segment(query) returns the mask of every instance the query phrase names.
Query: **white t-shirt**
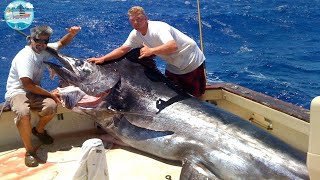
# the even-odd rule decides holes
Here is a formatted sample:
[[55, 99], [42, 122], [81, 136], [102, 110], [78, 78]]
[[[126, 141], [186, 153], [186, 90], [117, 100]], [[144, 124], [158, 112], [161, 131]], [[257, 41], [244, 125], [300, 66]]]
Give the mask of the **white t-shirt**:
[[190, 72], [196, 69], [202, 64], [205, 59], [204, 55], [197, 45], [195, 41], [180, 31], [171, 26], [166, 23], [158, 21], [148, 21], [148, 30], [146, 35], [144, 36], [136, 30], [132, 30], [127, 39], [123, 45], [133, 48], [137, 48], [142, 47], [144, 42], [148, 47], [156, 47], [164, 44], [174, 39], [178, 47], [178, 48], [175, 52], [169, 55], [165, 55], [155, 54], [167, 62], [167, 70], [175, 74], [185, 74]]
[[[42, 78], [45, 65], [42, 61], [47, 61], [51, 56], [48, 52], [44, 51], [43, 51], [39, 54], [33, 51], [31, 47], [28, 45], [18, 52], [18, 53], [15, 57], [12, 62], [7, 81], [5, 98], [6, 100], [10, 99], [13, 95], [19, 94], [26, 93], [25, 89], [24, 89], [21, 80], [20, 82], [20, 78], [25, 77], [31, 78], [33, 82], [40, 85], [41, 80]], [[49, 43], [48, 46], [56, 50], [58, 49], [58, 43]]]

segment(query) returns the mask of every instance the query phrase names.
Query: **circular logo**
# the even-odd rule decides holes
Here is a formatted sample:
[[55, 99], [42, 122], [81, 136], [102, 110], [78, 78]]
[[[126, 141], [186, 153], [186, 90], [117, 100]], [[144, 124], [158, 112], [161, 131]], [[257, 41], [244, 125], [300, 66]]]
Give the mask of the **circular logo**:
[[22, 0], [17, 0], [10, 3], [5, 10], [5, 12], [4, 17], [7, 24], [12, 28], [16, 30], [22, 30], [28, 28], [31, 24], [33, 20], [34, 16], [33, 8], [34, 8], [32, 4], [28, 2], [26, 2]]

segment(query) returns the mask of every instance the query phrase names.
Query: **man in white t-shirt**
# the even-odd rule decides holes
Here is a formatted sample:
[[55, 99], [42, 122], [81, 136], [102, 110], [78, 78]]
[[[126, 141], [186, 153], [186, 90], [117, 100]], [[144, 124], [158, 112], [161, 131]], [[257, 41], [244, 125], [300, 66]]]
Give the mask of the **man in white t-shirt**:
[[140, 48], [140, 55], [139, 59], [150, 56], [156, 55], [167, 62], [166, 71], [165, 73], [169, 79], [181, 87], [187, 92], [197, 97], [201, 96], [204, 92], [206, 84], [206, 80], [204, 66], [205, 57], [194, 40], [168, 24], [160, 21], [149, 21], [143, 7], [135, 6], [130, 8], [128, 12], [130, 22], [133, 28], [127, 39], [123, 45], [102, 57], [96, 58], [89, 58], [88, 61], [100, 64], [106, 61], [116, 59], [121, 57], [134, 48]]
[[[65, 36], [55, 43], [49, 43], [49, 39], [53, 32], [53, 30], [48, 26], [40, 26], [31, 29], [31, 34], [28, 38], [28, 45], [18, 52], [18, 53], [13, 60], [8, 77], [6, 89], [5, 99], [10, 102], [11, 109], [16, 115], [14, 120], [26, 150], [25, 161], [26, 166], [31, 167], [36, 167], [39, 163], [36, 157], [36, 151], [32, 145], [31, 140], [31, 133], [36, 136], [45, 144], [49, 144], [53, 143], [53, 138], [49, 136], [44, 128], [48, 122], [50, 122], [55, 115], [57, 107], [57, 103], [60, 103], [60, 95], [56, 92], [50, 92], [42, 88], [40, 84], [45, 66], [43, 62], [49, 59], [52, 56], [45, 50], [48, 47], [58, 50], [71, 42], [74, 37], [79, 31], [81, 27], [74, 26], [66, 30], [69, 32]], [[30, 115], [30, 110], [38, 113], [40, 119], [36, 127], [31, 128]]]

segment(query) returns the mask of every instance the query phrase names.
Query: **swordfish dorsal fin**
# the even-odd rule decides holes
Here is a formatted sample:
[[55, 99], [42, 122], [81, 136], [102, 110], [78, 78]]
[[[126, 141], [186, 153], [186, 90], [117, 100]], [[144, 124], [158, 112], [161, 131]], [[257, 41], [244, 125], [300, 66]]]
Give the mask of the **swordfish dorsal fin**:
[[180, 180], [216, 180], [221, 179], [216, 176], [206, 167], [205, 163], [198, 161], [196, 162], [193, 157], [193, 159], [185, 158], [182, 163], [182, 168], [180, 176]]
[[166, 84], [167, 84], [168, 87], [172, 89], [178, 94], [187, 98], [191, 97], [191, 95], [186, 92], [177, 85], [176, 85], [164, 75], [163, 75], [157, 67], [155, 61], [154, 56], [146, 57], [142, 59], [139, 59], [140, 53], [140, 49], [142, 48], [137, 48], [133, 49], [124, 56], [131, 62], [137, 63], [145, 67], [145, 74], [151, 81], [156, 82], [162, 82]]

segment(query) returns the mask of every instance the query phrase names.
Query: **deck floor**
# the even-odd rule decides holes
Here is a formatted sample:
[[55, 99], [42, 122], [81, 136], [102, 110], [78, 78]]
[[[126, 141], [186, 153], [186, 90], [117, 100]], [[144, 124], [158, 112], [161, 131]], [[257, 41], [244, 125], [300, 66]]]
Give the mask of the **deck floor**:
[[[62, 137], [55, 138], [55, 142], [51, 145], [38, 145], [37, 155], [43, 162], [38, 167], [30, 168], [24, 165], [24, 157], [25, 151], [23, 147], [18, 147], [11, 149], [0, 145], [0, 174], [1, 180], [49, 180], [62, 180], [71, 179], [76, 166], [80, 157], [82, 143], [88, 139], [97, 137], [96, 134], [87, 134], [82, 133], [81, 135], [78, 134], [74, 136]], [[110, 180], [139, 180], [151, 180], [179, 179], [181, 168], [176, 162], [167, 161], [150, 156], [129, 148], [123, 148], [115, 146], [111, 149], [106, 148], [105, 152], [106, 154], [109, 177]]]

